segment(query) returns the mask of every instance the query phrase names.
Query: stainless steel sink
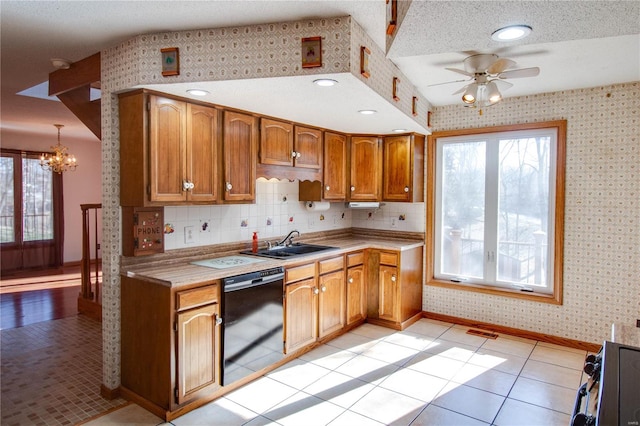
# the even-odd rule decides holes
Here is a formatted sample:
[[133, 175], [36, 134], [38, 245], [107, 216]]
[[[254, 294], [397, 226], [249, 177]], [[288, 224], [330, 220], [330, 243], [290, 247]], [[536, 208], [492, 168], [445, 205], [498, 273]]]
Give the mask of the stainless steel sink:
[[299, 243], [288, 246], [283, 246], [270, 249], [261, 249], [254, 253], [250, 250], [242, 251], [241, 254], [259, 256], [279, 259], [283, 259], [302, 256], [327, 250], [336, 249], [336, 247]]

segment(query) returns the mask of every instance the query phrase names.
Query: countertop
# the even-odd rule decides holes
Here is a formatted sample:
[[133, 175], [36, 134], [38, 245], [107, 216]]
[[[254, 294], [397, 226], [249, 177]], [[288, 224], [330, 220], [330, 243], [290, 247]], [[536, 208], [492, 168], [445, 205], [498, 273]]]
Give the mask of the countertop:
[[373, 249], [403, 251], [418, 247], [424, 246], [424, 241], [375, 238], [353, 237], [331, 238], [320, 241], [314, 243], [335, 247], [335, 249], [297, 257], [293, 259], [280, 260], [261, 257], [264, 261], [247, 265], [222, 269], [217, 269], [191, 264], [191, 261], [208, 259], [239, 254], [227, 252], [223, 253], [210, 252], [205, 257], [200, 256], [175, 262], [169, 262], [147, 266], [143, 264], [121, 267], [121, 275], [155, 283], [170, 287], [178, 287], [220, 279], [249, 272], [282, 266], [286, 267], [293, 265], [306, 263], [349, 252], [366, 249]]
[[612, 334], [611, 338], [612, 342], [630, 346], [640, 347], [640, 328], [626, 325], [616, 324], [612, 324]]

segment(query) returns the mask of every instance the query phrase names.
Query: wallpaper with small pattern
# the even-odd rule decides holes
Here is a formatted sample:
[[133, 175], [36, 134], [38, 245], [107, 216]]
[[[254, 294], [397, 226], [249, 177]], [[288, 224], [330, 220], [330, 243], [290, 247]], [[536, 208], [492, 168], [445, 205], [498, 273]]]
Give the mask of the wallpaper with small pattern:
[[610, 339], [612, 323], [619, 323], [633, 326], [640, 315], [640, 82], [583, 89], [507, 99], [485, 110], [481, 117], [476, 111], [457, 105], [434, 108], [433, 131], [567, 119], [564, 258], [564, 303], [559, 306], [456, 290], [427, 286], [423, 300], [424, 310], [596, 343]]

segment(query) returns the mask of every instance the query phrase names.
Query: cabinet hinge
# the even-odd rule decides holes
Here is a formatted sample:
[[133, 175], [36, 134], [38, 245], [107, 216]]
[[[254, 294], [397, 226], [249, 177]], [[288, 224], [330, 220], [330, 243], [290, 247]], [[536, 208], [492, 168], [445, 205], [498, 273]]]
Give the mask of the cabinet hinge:
[[286, 341], [287, 340], [283, 341], [283, 353], [286, 353]]
[[174, 321], [173, 326], [174, 331], [176, 331], [177, 333], [178, 329], [177, 322], [175, 322]]
[[151, 109], [151, 102], [147, 102], [146, 105], [147, 111], [150, 111]]
[[176, 400], [179, 398], [179, 392], [177, 387], [174, 388], [174, 393]]
[[147, 194], [150, 195], [151, 193], [151, 188], [149, 184], [147, 187]]

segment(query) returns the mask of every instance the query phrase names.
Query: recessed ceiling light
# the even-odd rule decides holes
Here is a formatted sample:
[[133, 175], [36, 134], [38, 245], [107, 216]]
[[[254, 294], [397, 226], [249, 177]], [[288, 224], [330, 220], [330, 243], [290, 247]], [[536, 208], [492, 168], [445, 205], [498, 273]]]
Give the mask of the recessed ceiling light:
[[407, 131], [407, 129], [399, 128], [398, 129], [394, 129], [391, 131], [398, 133], [402, 133]]
[[377, 113], [377, 111], [375, 110], [359, 110], [358, 112], [361, 114], [365, 115], [369, 115]]
[[331, 79], [317, 79], [312, 82], [319, 86], [328, 87], [332, 86], [338, 83], [338, 81]]
[[209, 92], [205, 90], [199, 89], [188, 89], [187, 92], [188, 93], [195, 96], [205, 96], [210, 93]]
[[524, 25], [512, 25], [500, 29], [492, 33], [491, 38], [495, 41], [512, 41], [519, 40], [526, 37], [531, 33], [532, 29], [530, 26]]

